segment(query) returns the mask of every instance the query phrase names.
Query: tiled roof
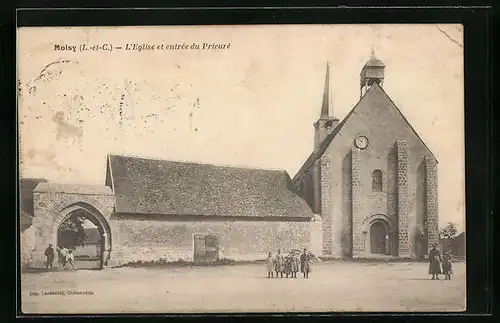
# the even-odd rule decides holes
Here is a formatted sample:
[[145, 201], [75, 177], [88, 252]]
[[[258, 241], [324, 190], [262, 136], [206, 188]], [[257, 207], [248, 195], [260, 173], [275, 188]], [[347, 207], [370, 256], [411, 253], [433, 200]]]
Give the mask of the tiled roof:
[[313, 214], [306, 202], [298, 196], [294, 186], [287, 172], [283, 170], [273, 170], [245, 168], [163, 160], [159, 160], [125, 156], [109, 155], [108, 160], [108, 172], [111, 178], [112, 187], [116, 197], [116, 212], [132, 214], [178, 215], [246, 217], [300, 217], [312, 218]]
[[367, 67], [385, 67], [384, 63], [380, 60], [375, 57], [374, 47], [373, 49], [372, 47], [372, 51], [370, 59], [367, 62], [364, 66], [364, 68]]
[[364, 67], [385, 67], [384, 63], [378, 59], [374, 57], [371, 57], [367, 62]]

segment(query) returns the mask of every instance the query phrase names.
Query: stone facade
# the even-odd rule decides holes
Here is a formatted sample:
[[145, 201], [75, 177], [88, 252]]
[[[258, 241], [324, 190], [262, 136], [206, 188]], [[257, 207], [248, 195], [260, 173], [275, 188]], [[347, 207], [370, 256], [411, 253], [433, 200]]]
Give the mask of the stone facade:
[[[435, 157], [381, 87], [380, 83], [375, 82], [368, 87], [360, 100], [343, 121], [328, 132], [326, 136], [319, 134], [321, 122], [316, 123], [315, 144], [313, 152], [299, 170], [293, 179], [297, 187], [302, 187], [301, 194], [310, 205], [314, 205], [312, 192], [307, 192], [306, 187], [320, 188], [321, 205], [320, 212], [323, 224], [323, 255], [327, 257], [367, 257], [374, 253], [403, 258], [422, 258], [430, 245], [438, 239], [438, 193], [437, 162]], [[317, 161], [321, 161], [321, 170], [318, 176], [313, 177], [313, 183], [308, 175], [315, 166]], [[355, 140], [360, 137], [367, 137], [367, 147], [358, 147]], [[323, 107], [320, 120], [330, 118]], [[321, 138], [325, 138], [322, 142], [318, 142]]]

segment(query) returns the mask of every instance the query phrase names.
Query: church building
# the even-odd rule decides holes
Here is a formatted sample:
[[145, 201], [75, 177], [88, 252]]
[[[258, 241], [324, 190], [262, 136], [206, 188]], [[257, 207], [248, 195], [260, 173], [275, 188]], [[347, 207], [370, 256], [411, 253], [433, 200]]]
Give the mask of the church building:
[[327, 64], [325, 85], [320, 117], [314, 124], [314, 150], [294, 177], [293, 182], [314, 213], [322, 217], [322, 253], [324, 257], [345, 258], [382, 257], [423, 258], [432, 244], [438, 242], [438, 195], [437, 160], [383, 88], [385, 65], [373, 55], [360, 71], [360, 100], [342, 121], [335, 117], [329, 102], [329, 84], [330, 72]]

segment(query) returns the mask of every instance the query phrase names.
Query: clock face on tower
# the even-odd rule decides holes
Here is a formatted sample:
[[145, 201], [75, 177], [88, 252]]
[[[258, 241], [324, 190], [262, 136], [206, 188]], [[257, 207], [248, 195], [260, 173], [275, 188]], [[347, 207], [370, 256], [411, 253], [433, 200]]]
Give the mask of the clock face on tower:
[[361, 149], [365, 149], [368, 145], [368, 139], [367, 137], [363, 135], [360, 135], [355, 138], [355, 144], [357, 148]]

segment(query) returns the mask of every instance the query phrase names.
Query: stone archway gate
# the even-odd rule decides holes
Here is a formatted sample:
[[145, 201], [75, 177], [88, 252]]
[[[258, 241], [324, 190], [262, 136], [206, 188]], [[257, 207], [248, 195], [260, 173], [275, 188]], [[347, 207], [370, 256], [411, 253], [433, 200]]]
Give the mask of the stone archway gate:
[[[34, 210], [33, 226], [35, 230], [35, 248], [32, 252], [31, 256], [30, 267], [37, 268], [45, 267], [45, 257], [44, 253], [49, 244], [56, 246], [57, 240], [57, 233], [59, 226], [67, 217], [72, 212], [79, 209], [87, 211], [94, 221], [100, 225], [104, 233], [104, 263], [112, 255], [113, 235], [113, 231], [109, 223], [110, 216], [113, 212], [115, 203], [115, 198], [112, 190], [106, 186], [77, 185], [46, 183], [39, 183], [33, 192]], [[57, 251], [54, 263], [55, 267], [57, 264]]]

